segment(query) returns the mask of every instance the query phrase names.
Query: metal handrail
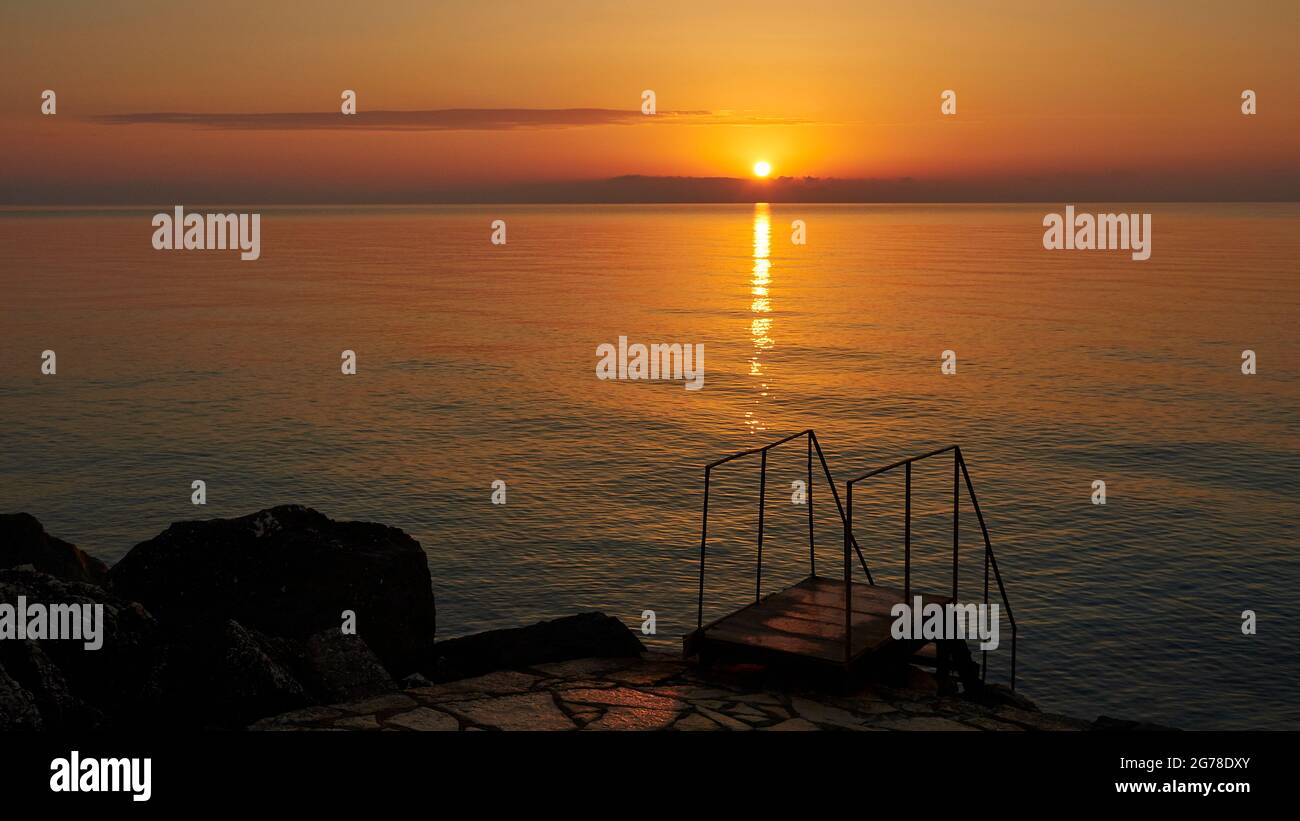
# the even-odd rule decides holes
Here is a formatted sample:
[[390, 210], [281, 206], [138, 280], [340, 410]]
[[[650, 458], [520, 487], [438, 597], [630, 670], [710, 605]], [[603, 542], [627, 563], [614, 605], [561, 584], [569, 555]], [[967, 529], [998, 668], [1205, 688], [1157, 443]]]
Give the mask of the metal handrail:
[[[991, 564], [1012, 633], [1011, 673], [1011, 691], [1015, 690], [1017, 630], [1013, 614], [992, 547], [987, 527], [978, 502], [964, 458], [958, 448], [956, 457], [980, 525], [985, 547], [985, 563], [984, 604], [988, 603], [988, 571]], [[981, 651], [981, 681], [984, 682], [987, 672], [987, 651]]]
[[[853, 530], [853, 484], [901, 467], [905, 469], [904, 588], [904, 601], [910, 603], [911, 597], [910, 579], [911, 537], [911, 468], [913, 463], [952, 451], [954, 455], [953, 478], [953, 561], [952, 598], [955, 604], [958, 596], [959, 542], [958, 533], [960, 488], [962, 476], [979, 523], [985, 547], [985, 574], [983, 602], [987, 607], [989, 596], [989, 570], [991, 566], [1012, 633], [1011, 674], [1011, 690], [1015, 689], [1017, 630], [1013, 615], [992, 547], [987, 527], [981, 511], [965, 461], [958, 445], [950, 445], [918, 456], [907, 458], [868, 472], [846, 482], [845, 551], [844, 575], [845, 587], [845, 664], [852, 659], [852, 618], [851, 563], [849, 559], [849, 543], [857, 544]], [[981, 651], [981, 681], [985, 680], [987, 673], [987, 651]]]
[[[806, 504], [809, 510], [809, 541], [811, 574], [815, 576], [815, 545], [812, 504], [812, 455], [815, 450], [836, 503], [842, 524], [847, 527], [846, 513], [820, 444], [813, 429], [806, 429], [763, 446], [727, 456], [706, 465], [700, 557], [697, 630], [702, 630], [705, 565], [707, 537], [709, 491], [712, 470], [721, 465], [743, 457], [761, 453], [759, 515], [759, 527], [757, 544], [756, 581], [756, 601], [761, 599], [762, 550], [764, 531], [767, 452], [773, 448], [804, 436], [808, 437]], [[846, 538], [846, 563], [848, 559], [849, 544], [856, 550], [859, 560], [870, 585], [874, 582], [860, 547], [851, 533]]]

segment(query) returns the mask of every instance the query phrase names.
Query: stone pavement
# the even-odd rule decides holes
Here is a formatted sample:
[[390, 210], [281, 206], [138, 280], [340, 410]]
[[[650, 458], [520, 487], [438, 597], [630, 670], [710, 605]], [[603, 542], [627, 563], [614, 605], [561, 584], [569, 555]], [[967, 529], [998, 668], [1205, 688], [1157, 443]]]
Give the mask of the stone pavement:
[[1089, 722], [1040, 712], [1025, 705], [984, 706], [953, 696], [938, 696], [933, 675], [912, 667], [909, 690], [873, 685], [848, 695], [770, 689], [745, 677], [700, 671], [675, 656], [649, 652], [641, 658], [594, 658], [540, 665], [521, 671], [502, 671], [463, 680], [416, 688], [351, 703], [305, 709], [261, 720], [250, 726], [255, 730], [400, 730], [415, 731], [498, 730], [781, 730], [1088, 730]]

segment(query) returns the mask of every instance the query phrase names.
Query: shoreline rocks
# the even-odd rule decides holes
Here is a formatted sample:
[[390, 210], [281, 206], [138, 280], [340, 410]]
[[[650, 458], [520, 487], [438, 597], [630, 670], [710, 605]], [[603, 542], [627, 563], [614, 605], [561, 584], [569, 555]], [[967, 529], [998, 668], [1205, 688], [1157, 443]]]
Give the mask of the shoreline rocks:
[[47, 534], [39, 520], [27, 513], [0, 514], [0, 569], [10, 569], [28, 566], [35, 570], [62, 579], [102, 585], [108, 572], [108, 566], [75, 546]]
[[399, 529], [366, 522], [335, 522], [317, 511], [299, 506], [279, 506], [238, 518], [175, 523], [154, 538], [136, 545], [108, 573], [109, 586], [116, 594], [141, 603], [159, 619], [180, 624], [231, 619], [265, 633], [304, 640], [324, 630], [339, 630], [346, 610], [356, 614], [357, 632], [393, 674], [404, 675], [420, 668], [432, 647], [436, 619], [432, 583], [426, 556], [418, 542]]
[[[398, 529], [368, 522], [338, 522], [304, 506], [279, 506], [238, 518], [176, 523], [133, 548], [111, 569], [66, 542], [49, 536], [35, 518], [23, 513], [0, 518], [0, 603], [34, 602], [104, 606], [103, 647], [88, 652], [80, 642], [45, 639], [0, 641], [0, 729], [240, 728], [261, 717], [310, 706], [395, 692], [395, 679], [428, 667], [434, 643], [435, 606], [427, 559], [419, 543]], [[355, 634], [343, 630], [345, 611], [351, 611]]]
[[[48, 533], [30, 514], [0, 515], [0, 605], [19, 601], [103, 606], [103, 647], [88, 652], [80, 641], [0, 640], [0, 730], [227, 729], [678, 729], [1033, 729], [1164, 730], [1156, 725], [1102, 717], [1093, 723], [1041, 713], [1026, 699], [989, 690], [979, 699], [941, 694], [931, 674], [912, 668], [899, 689], [874, 684], [859, 692], [836, 694], [745, 669], [697, 668], [674, 656], [647, 652], [636, 635], [615, 617], [593, 612], [434, 643], [436, 613], [428, 562], [420, 544], [399, 529], [368, 522], [338, 522], [302, 506], [278, 506], [238, 518], [176, 523], [134, 548], [112, 568]], [[343, 611], [355, 613], [356, 634], [343, 632]]]
[[635, 635], [617, 618], [598, 612], [587, 612], [550, 621], [541, 621], [526, 627], [493, 630], [439, 642], [434, 647], [432, 668], [425, 672], [433, 681], [448, 681], [496, 671], [589, 657], [637, 657], [646, 649]]

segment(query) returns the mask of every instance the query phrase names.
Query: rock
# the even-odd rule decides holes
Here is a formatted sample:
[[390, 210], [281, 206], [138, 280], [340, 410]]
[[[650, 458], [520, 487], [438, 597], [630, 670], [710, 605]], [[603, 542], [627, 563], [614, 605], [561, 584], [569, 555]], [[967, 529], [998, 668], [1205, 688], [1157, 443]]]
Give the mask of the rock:
[[987, 706], [995, 706], [1004, 705], [1035, 712], [1038, 708], [1033, 701], [1001, 684], [994, 683], [982, 685], [979, 690], [968, 695], [970, 699]]
[[329, 707], [311, 707], [277, 716], [265, 718], [251, 724], [248, 729], [253, 730], [273, 729], [293, 725], [311, 725], [329, 721], [346, 716], [341, 710]]
[[435, 610], [427, 559], [418, 542], [396, 528], [365, 522], [336, 522], [314, 510], [300, 506], [279, 506], [239, 518], [175, 523], [154, 538], [137, 545], [109, 572], [110, 587], [120, 596], [142, 602], [159, 620], [181, 623], [235, 621], [259, 632], [304, 640], [324, 630], [339, 630], [345, 609], [355, 612], [358, 632], [392, 675], [403, 675], [419, 667], [433, 645]]
[[312, 636], [306, 643], [303, 678], [306, 684], [322, 703], [332, 703], [366, 698], [393, 691], [397, 686], [378, 659], [360, 636], [343, 635], [338, 629], [330, 629]]
[[1, 654], [8, 669], [23, 682], [26, 690], [32, 695], [36, 708], [40, 714], [42, 727], [47, 730], [97, 729], [103, 728], [104, 717], [101, 712], [74, 693], [65, 673], [42, 651], [42, 642], [25, 641], [11, 643]]
[[939, 693], [939, 683], [935, 675], [914, 665], [908, 665], [904, 672], [903, 685], [905, 689], [929, 695]]
[[82, 640], [0, 641], [0, 664], [11, 678], [30, 694], [37, 706], [45, 729], [110, 729], [116, 726], [129, 726], [152, 711], [156, 704], [152, 675], [160, 650], [159, 629], [152, 617], [137, 604], [120, 600], [98, 585], [61, 580], [43, 572], [23, 570], [0, 570], [0, 603], [17, 605], [19, 597], [25, 597], [29, 605], [78, 604], [88, 608], [103, 606], [102, 647], [89, 651]]
[[226, 621], [222, 636], [220, 655], [215, 654], [211, 680], [215, 684], [208, 706], [211, 711], [220, 710], [230, 715], [234, 726], [243, 726], [253, 719], [304, 707], [309, 701], [302, 685], [289, 669], [272, 658], [266, 646], [235, 620]]
[[434, 665], [430, 677], [437, 681], [446, 681], [498, 670], [514, 669], [574, 659], [639, 656], [645, 649], [638, 638], [618, 619], [599, 612], [589, 612], [574, 616], [537, 623], [528, 627], [498, 630], [440, 642], [434, 648]]
[[400, 682], [401, 689], [413, 689], [427, 687], [433, 684], [426, 677], [417, 672], [404, 677]]
[[34, 697], [14, 679], [0, 665], [0, 732], [20, 730], [41, 730], [44, 725]]
[[103, 562], [90, 556], [72, 544], [48, 535], [39, 521], [28, 513], [0, 514], [0, 570], [30, 565], [32, 569], [64, 580], [100, 585], [104, 583], [109, 568]]
[[416, 701], [409, 696], [401, 693], [394, 693], [389, 695], [379, 696], [359, 702], [343, 705], [344, 709], [348, 712], [357, 715], [387, 713], [405, 710], [418, 706]]
[[1169, 727], [1139, 720], [1133, 720], [1119, 719], [1103, 715], [1097, 718], [1091, 725], [1091, 729], [1100, 731], [1117, 732], [1179, 732], [1178, 728]]
[[255, 719], [305, 707], [313, 703], [280, 647], [233, 619], [214, 625], [191, 626], [184, 630], [165, 634], [160, 659], [153, 672], [152, 680], [156, 703], [149, 718], [160, 727], [180, 725], [184, 726], [230, 729], [241, 727]]
[[874, 726], [884, 729], [906, 731], [969, 731], [976, 732], [976, 728], [939, 716], [914, 716], [883, 721]]

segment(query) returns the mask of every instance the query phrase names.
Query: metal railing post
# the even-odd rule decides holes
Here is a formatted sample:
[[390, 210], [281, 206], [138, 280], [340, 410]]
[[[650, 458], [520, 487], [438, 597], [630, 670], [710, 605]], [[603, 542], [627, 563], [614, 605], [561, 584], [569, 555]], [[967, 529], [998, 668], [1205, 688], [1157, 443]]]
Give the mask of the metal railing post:
[[911, 527], [911, 461], [905, 463], [905, 573], [904, 602], [910, 605], [911, 601], [910, 590], [910, 549]]
[[[824, 455], [814, 432], [813, 439], [817, 454], [829, 487], [832, 491], [834, 500], [843, 525], [846, 521], [846, 514]], [[869, 583], [874, 586], [874, 579], [857, 542], [849, 531], [849, 536], [853, 547], [857, 552], [859, 560]]]
[[760, 499], [757, 549], [758, 555], [756, 579], [756, 603], [761, 597], [761, 570], [764, 528], [765, 488], [767, 453], [767, 449], [762, 449], [761, 462], [760, 487]]
[[953, 481], [953, 565], [952, 598], [954, 604], [958, 598], [958, 584], [959, 566], [958, 562], [959, 536], [959, 483], [960, 479], [959, 456], [960, 452], [958, 448], [954, 448]]
[[846, 666], [850, 663], [852, 656], [852, 641], [851, 637], [852, 623], [851, 561], [852, 525], [852, 483], [846, 487], [847, 502], [845, 532], [843, 563], [845, 598], [845, 631], [844, 662]]
[[805, 500], [808, 510], [808, 523], [810, 554], [810, 575], [815, 577], [815, 553], [814, 520], [812, 501], [812, 465], [813, 433], [809, 428], [808, 436], [807, 459], [807, 482], [805, 494]]
[[[987, 611], [989, 586], [989, 550], [986, 544], [984, 568], [984, 588], [983, 603]], [[987, 667], [987, 650], [981, 650], [981, 682], [986, 681]]]
[[703, 508], [703, 519], [700, 552], [699, 588], [697, 619], [697, 630], [702, 629], [702, 614], [704, 590], [705, 548], [707, 536], [707, 523], [710, 477], [710, 468], [706, 467], [706, 477]]

